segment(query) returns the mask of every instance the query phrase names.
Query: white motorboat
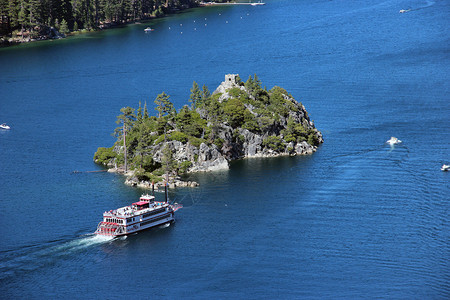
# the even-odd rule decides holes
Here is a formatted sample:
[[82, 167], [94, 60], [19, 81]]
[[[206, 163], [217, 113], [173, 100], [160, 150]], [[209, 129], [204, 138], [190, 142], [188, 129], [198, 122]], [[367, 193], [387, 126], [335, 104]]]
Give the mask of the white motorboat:
[[402, 141], [395, 137], [391, 137], [388, 141], [385, 142], [389, 144], [391, 145], [395, 145], [396, 144], [402, 143]]
[[155, 30], [149, 27], [148, 27], [144, 29], [144, 32], [150, 32]]
[[450, 165], [443, 164], [441, 168], [441, 171], [445, 171], [443, 172], [448, 171], [450, 170]]
[[5, 124], [7, 123], [4, 123], [0, 125], [0, 129], [9, 130], [10, 128], [11, 127]]

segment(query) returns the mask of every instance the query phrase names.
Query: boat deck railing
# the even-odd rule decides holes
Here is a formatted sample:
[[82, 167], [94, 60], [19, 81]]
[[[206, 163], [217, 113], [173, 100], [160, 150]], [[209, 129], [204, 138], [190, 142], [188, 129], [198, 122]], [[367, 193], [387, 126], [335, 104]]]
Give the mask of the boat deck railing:
[[150, 207], [145, 209], [139, 210], [130, 206], [123, 207], [116, 210], [112, 210], [110, 211], [104, 212], [103, 216], [106, 217], [127, 217], [132, 216], [139, 215], [142, 213], [146, 212], [163, 207], [165, 203], [166, 202], [157, 202], [159, 203], [154, 203], [150, 204]]

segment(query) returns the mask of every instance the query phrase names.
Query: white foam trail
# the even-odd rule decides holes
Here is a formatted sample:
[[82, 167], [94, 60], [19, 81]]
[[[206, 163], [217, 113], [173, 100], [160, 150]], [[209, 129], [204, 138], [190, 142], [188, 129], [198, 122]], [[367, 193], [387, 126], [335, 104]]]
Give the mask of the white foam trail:
[[94, 235], [91, 235], [76, 239], [72, 241], [67, 242], [54, 248], [55, 252], [60, 251], [69, 251], [71, 252], [83, 249], [89, 247], [93, 245], [105, 243], [110, 241], [114, 239], [114, 237], [108, 236]]
[[113, 237], [92, 234], [54, 245], [42, 245], [42, 247], [36, 248], [25, 249], [13, 251], [3, 257], [0, 257], [0, 280], [11, 276], [23, 270], [30, 271], [38, 270], [41, 266], [55, 261], [56, 259], [61, 258], [74, 252], [82, 250], [95, 245], [98, 245], [112, 241]]

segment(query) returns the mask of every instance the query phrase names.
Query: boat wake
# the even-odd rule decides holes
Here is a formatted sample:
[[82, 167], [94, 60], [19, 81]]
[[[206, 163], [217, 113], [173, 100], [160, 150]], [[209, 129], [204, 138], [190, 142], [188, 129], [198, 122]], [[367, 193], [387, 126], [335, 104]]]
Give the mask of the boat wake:
[[61, 245], [53, 247], [53, 251], [57, 253], [60, 252], [75, 252], [94, 245], [101, 244], [112, 241], [114, 238], [110, 236], [104, 236], [92, 234], [88, 234], [80, 238], [64, 243]]
[[424, 4], [422, 0], [420, 5], [419, 3], [416, 7], [413, 8], [405, 9], [400, 10], [400, 13], [404, 13], [412, 11], [415, 11], [427, 8], [432, 6], [437, 3], [435, 1], [431, 1], [427, 0]]
[[431, 1], [427, 0], [428, 1], [424, 1], [427, 3], [412, 10], [418, 10], [430, 7], [434, 5], [435, 4], [437, 3], [435, 1]]
[[55, 263], [55, 260], [62, 259], [76, 252], [82, 251], [90, 247], [110, 242], [115, 238], [111, 237], [107, 237], [91, 234], [89, 234], [70, 240], [64, 240], [50, 241], [43, 244], [27, 246], [17, 249], [8, 250], [1, 253], [0, 262], [0, 281], [9, 277], [14, 277], [23, 273], [37, 270], [47, 265]]

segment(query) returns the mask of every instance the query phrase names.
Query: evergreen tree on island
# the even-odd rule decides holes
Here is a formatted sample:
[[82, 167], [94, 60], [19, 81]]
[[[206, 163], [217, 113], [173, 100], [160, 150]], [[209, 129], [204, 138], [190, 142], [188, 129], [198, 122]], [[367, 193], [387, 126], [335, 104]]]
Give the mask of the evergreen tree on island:
[[297, 101], [283, 88], [276, 86], [269, 90], [261, 87], [261, 83], [256, 74], [243, 83], [237, 75], [230, 74], [225, 76], [225, 81], [211, 94], [205, 85], [201, 90], [194, 80], [189, 100], [191, 106], [185, 105], [178, 111], [174, 108], [169, 95], [163, 92], [156, 97], [155, 101], [157, 116], [148, 116], [146, 103], [143, 109], [140, 104], [135, 115], [135, 109], [130, 107], [122, 108], [116, 122], [123, 124], [114, 131], [118, 141], [110, 148], [99, 148], [93, 157], [96, 162], [110, 167], [124, 166], [126, 157], [132, 174], [127, 182], [133, 185], [147, 185], [152, 181], [161, 181], [164, 176], [169, 183], [180, 174], [189, 172], [208, 171], [228, 168], [229, 161], [247, 157], [268, 157], [284, 155], [299, 155], [312, 154], [323, 141], [322, 135], [315, 127], [303, 105]]

